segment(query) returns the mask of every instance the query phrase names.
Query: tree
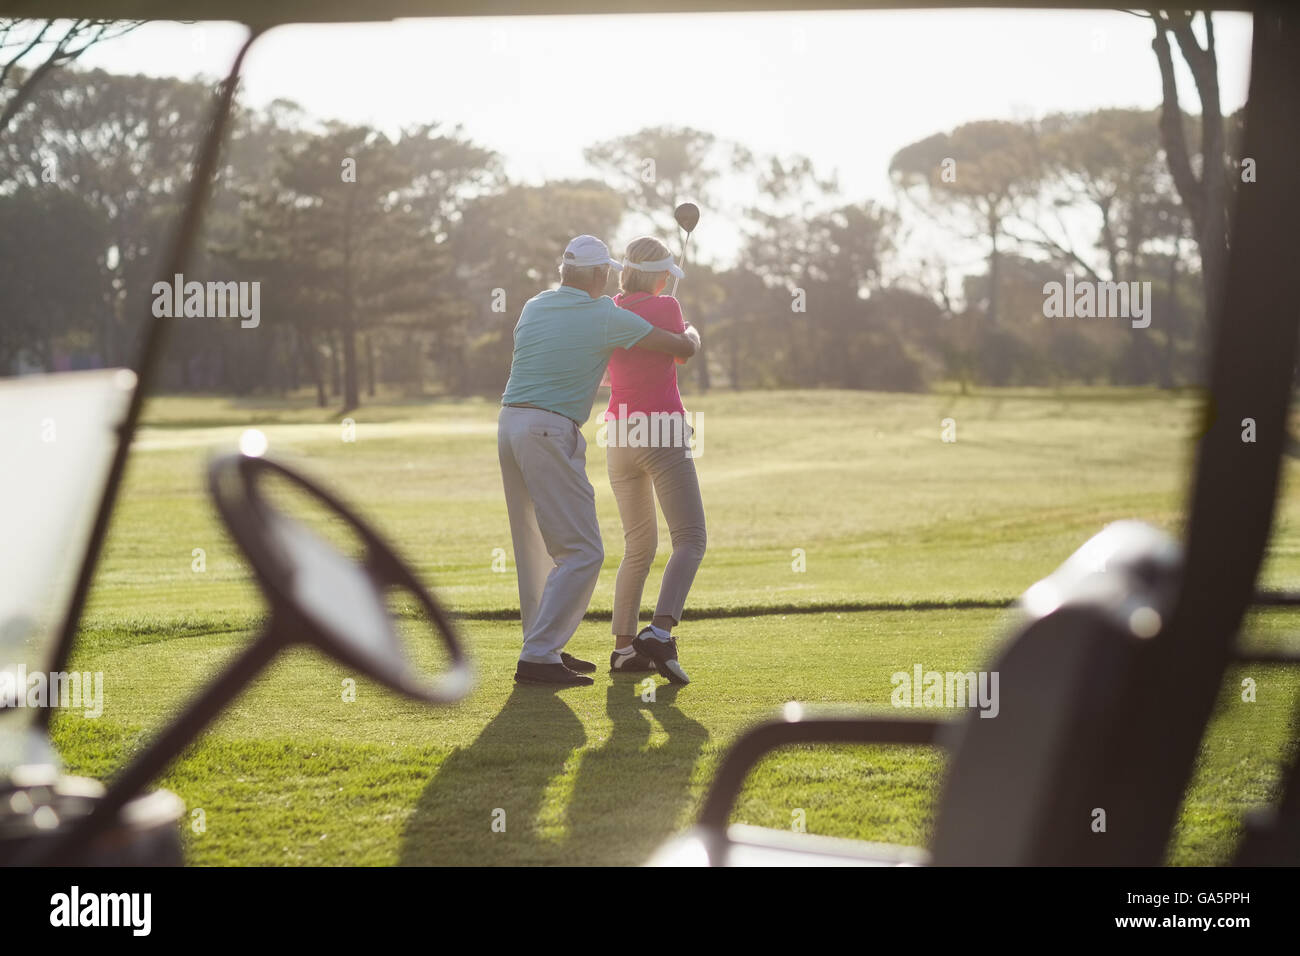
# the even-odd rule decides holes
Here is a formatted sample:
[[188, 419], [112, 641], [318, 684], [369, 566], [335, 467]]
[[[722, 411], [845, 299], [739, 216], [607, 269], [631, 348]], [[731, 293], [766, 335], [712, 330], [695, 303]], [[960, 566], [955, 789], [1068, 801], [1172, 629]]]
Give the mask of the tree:
[[442, 348], [455, 390], [462, 392], [498, 391], [504, 387], [510, 364], [514, 326], [525, 301], [558, 282], [558, 266], [563, 249], [575, 234], [611, 235], [626, 211], [622, 197], [606, 184], [592, 180], [552, 181], [541, 185], [512, 184], [498, 192], [482, 195], [467, 204], [449, 243], [456, 266], [454, 294], [465, 310]]
[[690, 128], [654, 127], [598, 143], [584, 150], [585, 159], [624, 197], [629, 210], [645, 216], [664, 237], [677, 234], [677, 227], [671, 213], [681, 201], [693, 201], [707, 208], [716, 206], [713, 190], [717, 180], [724, 174], [733, 174], [746, 168], [751, 161], [750, 153], [739, 145], [722, 140], [713, 134]]
[[[694, 201], [715, 217], [721, 212], [713, 188], [720, 177], [748, 170], [754, 158], [745, 147], [693, 128], [653, 127], [596, 144], [583, 151], [588, 162], [603, 174], [624, 199], [630, 212], [643, 217], [660, 238], [672, 247], [676, 244], [668, 238], [681, 234], [671, 213], [682, 201]], [[697, 297], [704, 290], [690, 283], [682, 287], [683, 308], [704, 336], [705, 346], [692, 362], [702, 390], [710, 387], [710, 370], [705, 302]]]
[[107, 366], [127, 363], [133, 338], [148, 309], [158, 251], [182, 199], [181, 192], [188, 180], [194, 145], [199, 140], [212, 93], [204, 83], [142, 76], [120, 76], [94, 71], [59, 71], [47, 77], [15, 120], [0, 146], [9, 160], [8, 179], [13, 186], [61, 190], [75, 194], [101, 212], [107, 227], [103, 257], [109, 271], [108, 307], [97, 310], [96, 350]]
[[[1160, 133], [1170, 173], [1194, 227], [1200, 258], [1206, 312], [1216, 307], [1222, 291], [1227, 260], [1229, 188], [1226, 172], [1227, 148], [1218, 77], [1213, 21], [1209, 11], [1201, 12], [1205, 42], [1203, 46], [1194, 31], [1195, 11], [1151, 9], [1145, 14], [1152, 19], [1156, 32], [1152, 44], [1162, 77], [1162, 99]], [[1199, 162], [1200, 172], [1198, 176], [1187, 140], [1187, 127], [1179, 101], [1169, 36], [1172, 35], [1191, 73], [1201, 105]]]
[[[493, 154], [428, 125], [405, 131], [396, 141], [366, 127], [329, 124], [324, 132], [290, 149], [260, 195], [255, 189], [249, 209], [247, 242], [227, 253], [281, 289], [271, 297], [309, 344], [325, 333], [338, 369], [344, 412], [360, 405], [361, 373], [358, 339], [390, 320], [416, 321], [431, 327], [438, 312], [439, 290], [450, 282], [452, 267], [446, 247], [448, 226], [466, 186], [487, 179], [495, 162]], [[319, 400], [323, 402], [323, 378], [314, 359], [310, 360]]]
[[[1137, 268], [1144, 245], [1152, 236], [1148, 231], [1150, 210], [1174, 195], [1153, 136], [1157, 121], [1154, 112], [1130, 109], [1106, 109], [1080, 114], [1053, 114], [1038, 123], [1043, 160], [1042, 205], [1031, 214], [1018, 217], [1033, 234], [1014, 236], [1027, 248], [1047, 253], [1055, 262], [1081, 270], [1090, 278], [1120, 281]], [[1093, 214], [1088, 223], [1097, 229], [1084, 247], [1072, 237], [1063, 213], [1069, 209]]]
[[104, 261], [106, 229], [102, 212], [72, 193], [45, 188], [25, 187], [8, 194], [0, 194], [0, 289], [4, 290], [3, 318], [0, 322], [0, 373], [12, 369], [19, 358], [35, 359], [45, 371], [54, 371], [54, 343], [57, 338], [91, 326], [98, 312], [104, 308], [107, 277]]
[[[741, 348], [735, 339], [758, 334], [774, 362], [767, 365], [765, 378], [784, 384], [802, 386], [831, 385], [847, 388], [916, 387], [912, 364], [902, 356], [896, 328], [887, 321], [894, 313], [872, 309], [869, 298], [879, 290], [883, 259], [891, 246], [896, 220], [892, 213], [871, 202], [843, 203], [832, 180], [819, 177], [812, 163], [804, 157], [768, 158], [762, 164], [756, 205], [746, 212], [749, 226], [742, 262], [762, 280], [764, 305], [741, 312], [752, 316], [749, 328], [731, 327], [726, 337], [734, 356]], [[738, 292], [760, 288], [733, 280], [727, 284]], [[802, 309], [794, 311], [795, 296], [802, 296]], [[735, 312], [737, 304], [727, 303], [728, 312]]]
[[986, 315], [992, 323], [999, 319], [999, 240], [1022, 201], [1037, 194], [1043, 173], [1035, 133], [1024, 124], [995, 120], [985, 120], [965, 124], [948, 133], [938, 133], [898, 150], [890, 162], [890, 174], [896, 185], [934, 215], [940, 212], [955, 213], [966, 237], [988, 239], [989, 282]]
[[[64, 20], [40, 20], [0, 17], [0, 136], [4, 135], [13, 119], [31, 98], [38, 85], [50, 73], [58, 67], [72, 63], [93, 45], [126, 35], [144, 22], [88, 19]], [[18, 65], [26, 59], [31, 64], [25, 67]]]

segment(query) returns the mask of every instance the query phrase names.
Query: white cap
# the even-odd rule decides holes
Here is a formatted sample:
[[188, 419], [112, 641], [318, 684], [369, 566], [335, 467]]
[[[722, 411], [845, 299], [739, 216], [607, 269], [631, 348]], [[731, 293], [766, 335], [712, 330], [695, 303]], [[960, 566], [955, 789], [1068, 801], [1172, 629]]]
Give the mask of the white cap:
[[622, 266], [645, 272], [656, 272], [667, 271], [678, 279], [685, 277], [685, 273], [674, 261], [671, 254], [661, 260], [638, 262], [632, 262], [625, 258]]
[[609, 265], [616, 271], [621, 271], [622, 266], [611, 257], [607, 245], [598, 238], [588, 235], [581, 235], [572, 239], [567, 246], [562, 259], [562, 264], [577, 267], [585, 267]]

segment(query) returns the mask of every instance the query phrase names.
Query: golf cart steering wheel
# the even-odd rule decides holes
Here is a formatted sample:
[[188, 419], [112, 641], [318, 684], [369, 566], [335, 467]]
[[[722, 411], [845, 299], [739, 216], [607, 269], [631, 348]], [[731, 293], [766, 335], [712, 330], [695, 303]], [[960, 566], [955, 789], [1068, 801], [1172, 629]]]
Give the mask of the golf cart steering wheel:
[[[465, 697], [473, 683], [464, 647], [447, 613], [376, 532], [337, 498], [285, 466], [268, 459], [244, 454], [217, 458], [208, 469], [209, 488], [224, 523], [249, 562], [272, 608], [265, 630], [196, 695], [173, 721], [117, 775], [105, 793], [67, 803], [65, 825], [41, 834], [42, 839], [25, 839], [14, 861], [27, 866], [94, 862], [122, 829], [120, 813], [176, 758], [282, 650], [297, 643], [313, 646], [349, 668], [409, 697], [436, 704], [451, 704]], [[272, 476], [305, 493], [342, 521], [364, 545], [364, 558], [358, 563], [272, 502], [265, 493], [264, 481]], [[425, 677], [412, 665], [388, 604], [388, 593], [396, 588], [410, 594], [440, 637], [448, 664], [438, 677]]]
[[[242, 550], [272, 607], [268, 633], [277, 644], [308, 643], [401, 693], [428, 702], [449, 704], [463, 698], [473, 684], [467, 656], [449, 615], [390, 547], [362, 518], [329, 492], [291, 469], [268, 458], [239, 454], [218, 458], [209, 466], [209, 487], [215, 504], [231, 536]], [[265, 478], [277, 476], [317, 501], [347, 525], [365, 547], [364, 559], [359, 563], [270, 501], [265, 493]], [[408, 592], [440, 637], [448, 660], [447, 671], [433, 679], [419, 674], [411, 665], [386, 598], [392, 589]]]

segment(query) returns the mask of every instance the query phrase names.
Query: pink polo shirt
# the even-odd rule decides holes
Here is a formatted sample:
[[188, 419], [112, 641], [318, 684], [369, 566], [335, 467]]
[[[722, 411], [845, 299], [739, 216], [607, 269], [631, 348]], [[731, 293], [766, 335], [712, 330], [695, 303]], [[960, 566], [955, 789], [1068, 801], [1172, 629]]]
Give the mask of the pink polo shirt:
[[[603, 418], [607, 420], [623, 417], [634, 412], [651, 413], [656, 412], [681, 413], [685, 411], [678, 389], [676, 363], [672, 355], [635, 347], [630, 349], [616, 349], [610, 358], [608, 368], [611, 387], [610, 403]], [[676, 333], [684, 332], [685, 326], [679, 302], [670, 295], [655, 296], [642, 292], [620, 293], [614, 297], [615, 304], [640, 316], [655, 326]]]

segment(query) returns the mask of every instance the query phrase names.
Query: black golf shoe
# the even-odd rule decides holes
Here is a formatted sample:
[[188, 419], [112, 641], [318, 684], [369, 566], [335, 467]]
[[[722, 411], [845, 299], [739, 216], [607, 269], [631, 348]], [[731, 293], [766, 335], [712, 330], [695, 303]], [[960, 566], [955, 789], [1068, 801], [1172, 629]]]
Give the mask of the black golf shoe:
[[648, 673], [656, 670], [654, 661], [635, 650], [631, 653], [625, 654], [615, 651], [610, 653], [610, 673]]
[[520, 660], [517, 664], [515, 683], [556, 688], [590, 686], [595, 683], [592, 678], [576, 673], [561, 663], [534, 663]]
[[664, 640], [655, 635], [650, 627], [646, 627], [634, 638], [633, 645], [639, 653], [651, 659], [658, 673], [673, 683], [683, 685], [689, 684], [690, 680], [679, 663], [676, 638]]
[[586, 674], [593, 673], [598, 669], [594, 663], [577, 658], [566, 652], [561, 652], [561, 663], [574, 672]]

